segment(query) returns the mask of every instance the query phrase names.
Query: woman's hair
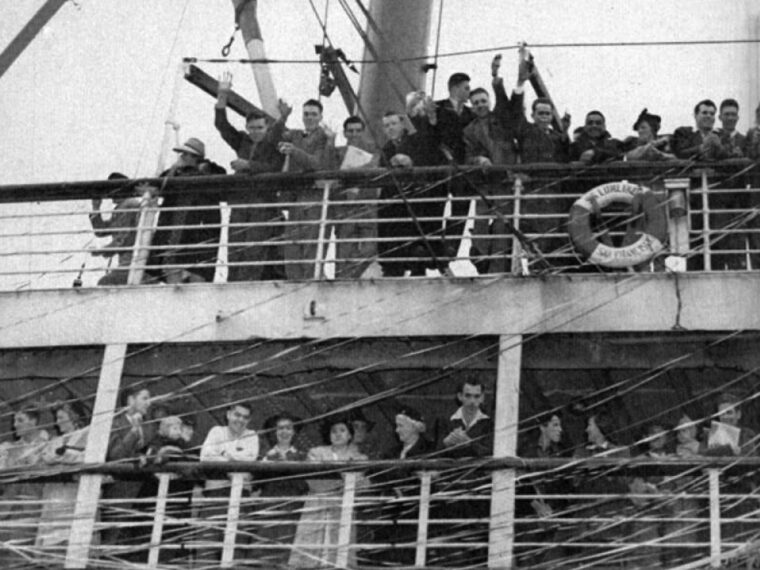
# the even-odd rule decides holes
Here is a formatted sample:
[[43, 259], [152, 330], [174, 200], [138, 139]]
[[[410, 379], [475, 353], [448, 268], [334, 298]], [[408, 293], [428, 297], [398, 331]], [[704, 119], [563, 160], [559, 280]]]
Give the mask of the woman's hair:
[[23, 414], [30, 418], [35, 420], [38, 425], [40, 420], [41, 414], [39, 408], [31, 405], [26, 405], [14, 411], [14, 416], [18, 414]]
[[294, 436], [301, 430], [303, 420], [288, 412], [282, 412], [267, 418], [263, 423], [262, 430], [268, 443], [272, 446], [277, 444], [276, 430], [278, 423], [283, 420], [288, 420], [293, 423], [294, 431]]
[[60, 429], [57, 420], [57, 413], [60, 411], [64, 411], [75, 426], [77, 428], [82, 428], [88, 423], [87, 419], [87, 415], [83, 406], [79, 402], [73, 401], [67, 401], [54, 403], [51, 409], [53, 416], [55, 430], [60, 434]]
[[633, 130], [637, 130], [641, 122], [645, 122], [649, 125], [652, 130], [654, 135], [656, 136], [660, 129], [661, 125], [661, 117], [658, 115], [652, 114], [648, 112], [646, 108], [642, 110], [633, 126]]
[[328, 445], [331, 443], [330, 434], [333, 427], [338, 424], [342, 424], [346, 425], [353, 440], [354, 434], [354, 429], [349, 416], [345, 415], [336, 415], [326, 418], [322, 423], [320, 429], [321, 435], [324, 443]]
[[596, 425], [606, 440], [611, 443], [615, 442], [615, 438], [611, 436], [616, 432], [616, 427], [610, 415], [605, 412], [594, 412], [587, 416], [587, 422], [592, 419], [595, 421]]

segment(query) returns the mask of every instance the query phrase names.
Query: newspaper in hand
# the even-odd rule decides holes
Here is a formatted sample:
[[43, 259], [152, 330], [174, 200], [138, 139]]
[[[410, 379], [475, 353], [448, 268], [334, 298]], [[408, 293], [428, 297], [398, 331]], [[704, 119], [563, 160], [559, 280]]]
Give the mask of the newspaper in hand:
[[346, 153], [340, 168], [340, 170], [366, 167], [372, 162], [373, 154], [365, 151], [353, 145], [348, 145], [346, 148]]
[[708, 449], [729, 446], [737, 456], [740, 454], [740, 446], [739, 442], [741, 430], [740, 428], [718, 421], [712, 421], [708, 441]]

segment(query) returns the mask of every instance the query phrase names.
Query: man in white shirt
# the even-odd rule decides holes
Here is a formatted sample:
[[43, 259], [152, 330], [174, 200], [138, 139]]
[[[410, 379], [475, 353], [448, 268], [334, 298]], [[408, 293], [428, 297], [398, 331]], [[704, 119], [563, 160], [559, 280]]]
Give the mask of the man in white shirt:
[[[259, 438], [256, 432], [247, 428], [253, 414], [250, 405], [244, 402], [237, 402], [230, 405], [226, 413], [227, 426], [215, 426], [209, 431], [201, 448], [200, 461], [215, 461], [248, 462], [257, 460], [259, 455]], [[206, 499], [213, 498], [218, 500], [204, 507], [204, 518], [209, 527], [208, 539], [220, 546], [212, 549], [203, 557], [207, 560], [219, 561], [221, 554], [221, 544], [223, 540], [227, 517], [228, 503], [230, 492], [230, 479], [214, 480], [210, 479], [206, 481], [204, 495]], [[236, 545], [250, 544], [250, 534], [240, 533], [236, 541]], [[246, 484], [243, 490], [243, 500], [251, 496], [250, 484], [250, 475], [248, 475]], [[240, 520], [243, 521], [252, 509], [241, 504]], [[236, 551], [235, 559], [240, 559]], [[246, 555], [244, 550], [241, 555]]]

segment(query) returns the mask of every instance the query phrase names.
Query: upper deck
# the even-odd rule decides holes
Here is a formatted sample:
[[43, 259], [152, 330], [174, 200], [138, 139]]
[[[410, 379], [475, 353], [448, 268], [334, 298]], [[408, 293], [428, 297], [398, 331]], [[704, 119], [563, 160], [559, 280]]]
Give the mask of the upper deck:
[[[0, 201], [17, 204], [39, 202], [5, 216], [0, 301], [5, 326], [0, 329], [0, 345], [7, 347], [80, 345], [127, 342], [158, 342], [180, 335], [184, 341], [225, 341], [258, 338], [308, 338], [639, 331], [756, 329], [759, 231], [756, 219], [757, 166], [745, 160], [700, 165], [687, 162], [650, 164], [626, 163], [592, 167], [528, 165], [511, 168], [340, 171], [298, 175], [228, 176], [145, 180], [164, 196], [212, 195], [212, 205], [192, 205], [189, 212], [218, 211], [221, 199], [220, 242], [200, 243], [201, 264], [216, 272], [213, 283], [151, 284], [143, 277], [130, 286], [92, 287], [103, 274], [103, 258], [89, 254], [108, 243], [93, 237], [81, 199], [116, 197], [135, 188], [120, 181], [4, 187], [0, 191]], [[583, 261], [568, 239], [567, 219], [572, 203], [588, 189], [623, 179], [652, 189], [667, 220], [664, 249], [648, 263], [613, 270]], [[172, 255], [172, 247], [149, 244], [158, 205], [143, 199], [143, 228], [123, 227], [125, 234], [141, 232], [134, 251], [134, 270], [142, 277], [156, 257]], [[646, 232], [647, 212], [625, 217], [618, 210], [601, 219], [594, 238], [618, 245], [631, 228]], [[230, 268], [255, 269], [273, 266], [280, 277], [226, 283]], [[415, 260], [425, 267], [426, 276], [384, 278], [381, 267], [395, 262], [409, 268]], [[230, 222], [229, 211], [246, 209], [257, 217], [252, 223]], [[429, 233], [423, 239], [412, 223], [404, 222], [405, 209], [421, 209], [415, 220]], [[283, 217], [282, 211], [309, 212], [304, 220]], [[464, 215], [449, 214], [455, 203], [466, 205]], [[246, 252], [280, 251], [269, 259]], [[407, 244], [421, 244], [411, 254]], [[405, 195], [388, 193], [405, 187]], [[234, 258], [233, 245], [244, 253]], [[70, 287], [76, 277], [84, 286]], [[259, 212], [275, 216], [268, 222]], [[114, 254], [110, 270], [118, 269]], [[354, 187], [371, 192], [360, 196]]]
[[[584, 478], [597, 464], [592, 461], [518, 462], [518, 441], [530, 433], [537, 414], [548, 408], [582, 414], [597, 405], [617, 410], [620, 441], [635, 449], [641, 428], [650, 419], [675, 422], [682, 405], [695, 406], [703, 418], [721, 385], [748, 391], [747, 418], [756, 407], [758, 297], [756, 197], [758, 166], [743, 161], [720, 163], [615, 164], [596, 167], [546, 166], [454, 170], [447, 168], [323, 172], [306, 175], [227, 176], [146, 180], [163, 197], [211, 196], [211, 203], [165, 207], [146, 192], [138, 210], [140, 225], [115, 228], [136, 235], [127, 285], [94, 286], [104, 273], [103, 265], [79, 267], [93, 246], [85, 199], [117, 197], [135, 185], [116, 181], [0, 188], [0, 200], [9, 203], [57, 201], [56, 210], [33, 204], [21, 215], [45, 221], [3, 231], [7, 242], [21, 238], [22, 247], [4, 247], [4, 284], [21, 283], [0, 293], [0, 353], [11, 406], [27, 398], [79, 399], [93, 406], [91, 433], [110, 433], [120, 387], [147, 384], [159, 401], [180, 404], [185, 413], [197, 416], [198, 434], [221, 422], [228, 402], [254, 401], [257, 430], [266, 411], [289, 410], [306, 419], [304, 441], [316, 444], [316, 423], [338, 410], [371, 409], [386, 442], [393, 439], [394, 404], [412, 405], [431, 419], [449, 416], [455, 385], [465, 377], [483, 381], [494, 420], [494, 460], [419, 462], [408, 496], [390, 499], [384, 481], [362, 495], [352, 465], [288, 465], [288, 473], [338, 469], [351, 475], [333, 503], [340, 503], [339, 561], [346, 564], [356, 552], [378, 551], [376, 562], [398, 545], [381, 530], [400, 523], [414, 530], [403, 540], [419, 565], [467, 565], [446, 558], [458, 551], [488, 549], [490, 567], [525, 567], [542, 542], [524, 529], [560, 522], [579, 533], [552, 541], [591, 554], [590, 566], [636, 551], [642, 541], [666, 553], [686, 548], [684, 559], [717, 566], [729, 551], [744, 554], [754, 532], [721, 536], [721, 518], [739, 517], [731, 503], [742, 498], [728, 477], [754, 469], [754, 462], [700, 460], [676, 465], [679, 499], [697, 501], [701, 509], [669, 540], [642, 537], [641, 526], [665, 515], [656, 511], [623, 509], [627, 531], [613, 547], [582, 530], [594, 518], [616, 524], [619, 513], [584, 511], [589, 502], [636, 498], [629, 490], [539, 491], [530, 482]], [[583, 263], [568, 240], [567, 215], [575, 201], [593, 187], [624, 180], [648, 187], [657, 198], [653, 207], [637, 214], [601, 213], [596, 238], [618, 246], [629, 226], [661, 212], [667, 223], [663, 252], [634, 268], [611, 269]], [[224, 566], [234, 567], [235, 536], [241, 527], [254, 534], [261, 521], [249, 511], [264, 508], [269, 498], [244, 496], [244, 477], [234, 467], [210, 464], [183, 476], [190, 480], [231, 472], [231, 498], [222, 500], [224, 539], [214, 543], [191, 531], [185, 539], [161, 541], [168, 527], [189, 524], [200, 533], [214, 524], [198, 521], [198, 513], [166, 513], [180, 498], [170, 490], [170, 477], [162, 474], [157, 494], [143, 500], [159, 515], [134, 523], [143, 528], [151, 566], [160, 568], [160, 552], [221, 547]], [[144, 472], [129, 460], [105, 464], [107, 439], [89, 438], [78, 496], [67, 567], [84, 567], [92, 557], [117, 551], [113, 544], [94, 545], [93, 532], [119, 523], [97, 521], [97, 513], [121, 508], [119, 502], [99, 495], [104, 473], [150, 480], [160, 466]], [[197, 264], [214, 268], [213, 283], [144, 283], [146, 272], [189, 266], [162, 262], [183, 251], [181, 243], [155, 245], [153, 227], [163, 213], [220, 211], [220, 241], [196, 242]], [[440, 525], [465, 524], [444, 507], [468, 499], [482, 507], [477, 538], [440, 531]], [[297, 266], [310, 277], [226, 282], [232, 267]], [[576, 505], [542, 522], [520, 510], [542, 493]], [[377, 268], [392, 261], [425, 266], [426, 276], [382, 277]], [[286, 249], [282, 256], [229, 260], [232, 248]], [[235, 466], [265, 482], [283, 475], [256, 462]], [[410, 210], [418, 220], [408, 234], [383, 233], [381, 225], [401, 222]], [[244, 223], [229, 220], [234, 210], [275, 211], [271, 218]], [[281, 228], [262, 239], [230, 239], [239, 229]], [[356, 542], [349, 535], [354, 521], [368, 529], [377, 524], [379, 535]], [[581, 420], [570, 415], [566, 427], [575, 442], [584, 441]], [[345, 243], [370, 246], [371, 256], [341, 255]], [[602, 466], [635, 472], [636, 466], [613, 458]], [[400, 466], [368, 464], [361, 469], [372, 475]], [[403, 251], [405, 245], [421, 241], [419, 227], [427, 228], [421, 249]], [[478, 274], [475, 267], [491, 261], [494, 273]], [[451, 215], [455, 202], [468, 205], [465, 215]], [[411, 507], [409, 520], [386, 512]], [[465, 227], [467, 231], [455, 253], [445, 245], [456, 241]], [[346, 234], [341, 229], [350, 225], [371, 230]], [[341, 275], [357, 265], [363, 277]], [[187, 218], [173, 229], [193, 229]], [[290, 538], [287, 548], [309, 547]], [[663, 231], [645, 224], [639, 232]], [[481, 468], [470, 486], [469, 471]], [[69, 286], [81, 274], [82, 286]], [[158, 265], [151, 251], [165, 257]]]

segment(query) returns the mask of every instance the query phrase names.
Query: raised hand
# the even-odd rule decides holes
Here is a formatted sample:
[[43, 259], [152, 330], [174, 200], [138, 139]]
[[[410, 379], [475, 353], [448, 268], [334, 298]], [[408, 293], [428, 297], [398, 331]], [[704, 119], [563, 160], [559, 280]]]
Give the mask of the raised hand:
[[491, 73], [492, 77], [496, 78], [499, 74], [502, 58], [502, 54], [496, 54], [493, 58], [491, 64]]
[[219, 80], [218, 89], [219, 93], [223, 92], [228, 93], [231, 91], [232, 85], [232, 80], [233, 76], [231, 72], [225, 70], [222, 74]]
[[522, 56], [519, 61], [518, 68], [518, 85], [523, 85], [531, 76], [533, 72], [532, 64], [529, 60]]
[[280, 117], [283, 122], [287, 120], [293, 109], [294, 108], [282, 99], [279, 99], [277, 104], [278, 110]]

